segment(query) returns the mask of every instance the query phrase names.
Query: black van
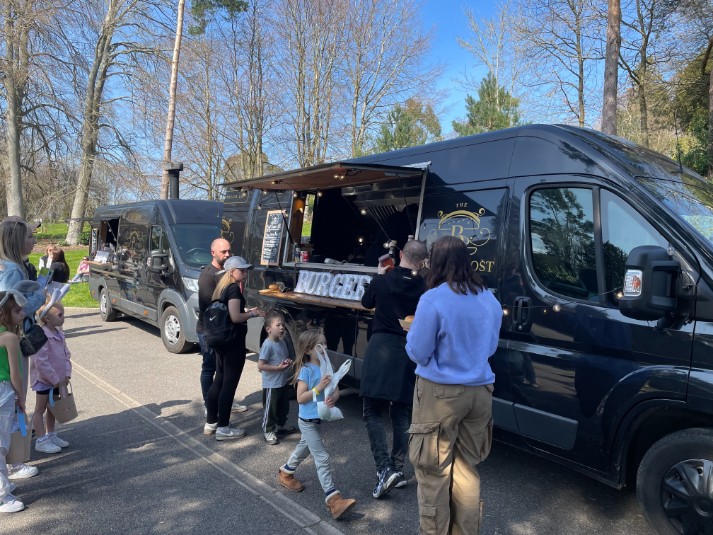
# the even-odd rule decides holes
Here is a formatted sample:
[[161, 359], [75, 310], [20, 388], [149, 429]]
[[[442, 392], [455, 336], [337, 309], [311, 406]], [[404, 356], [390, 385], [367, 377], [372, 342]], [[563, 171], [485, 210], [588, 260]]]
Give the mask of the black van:
[[213, 239], [223, 234], [232, 238], [229, 227], [223, 227], [221, 202], [170, 199], [101, 207], [96, 210], [91, 220], [90, 263], [89, 283], [91, 295], [100, 302], [100, 313], [103, 320], [112, 322], [120, 312], [141, 319], [160, 328], [163, 343], [168, 351], [178, 353], [188, 350], [198, 341], [195, 330], [198, 310], [197, 281], [201, 268], [212, 261], [210, 246]]
[[[283, 308], [290, 318], [292, 333], [311, 325], [324, 325], [333, 360], [353, 358], [352, 378], [358, 381], [372, 314], [358, 303], [365, 284], [376, 274], [377, 259], [395, 242], [400, 247], [410, 234], [430, 243], [443, 234], [457, 235], [469, 246], [473, 264], [502, 303], [504, 317], [499, 348], [490, 361], [495, 374], [494, 418], [502, 440], [567, 465], [618, 488], [634, 482], [651, 527], [659, 534], [713, 533], [713, 188], [701, 177], [661, 155], [618, 138], [576, 127], [532, 125], [277, 174], [229, 186], [239, 195], [254, 190], [252, 200], [229, 216], [246, 222], [242, 254], [255, 264], [246, 292], [253, 305]], [[254, 349], [262, 341], [255, 321], [249, 342]]]

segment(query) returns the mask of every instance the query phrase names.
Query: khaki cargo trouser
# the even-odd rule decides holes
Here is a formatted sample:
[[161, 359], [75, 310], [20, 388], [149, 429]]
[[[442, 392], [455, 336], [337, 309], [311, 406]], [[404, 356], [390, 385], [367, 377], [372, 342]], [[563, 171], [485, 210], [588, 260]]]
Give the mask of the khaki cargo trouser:
[[420, 534], [425, 535], [463, 535], [478, 534], [480, 530], [480, 479], [476, 466], [488, 456], [492, 442], [492, 400], [493, 384], [475, 387], [460, 385], [441, 385], [418, 377], [414, 394], [412, 421], [409, 431], [409, 458], [414, 467], [418, 485], [417, 491], [420, 519]]

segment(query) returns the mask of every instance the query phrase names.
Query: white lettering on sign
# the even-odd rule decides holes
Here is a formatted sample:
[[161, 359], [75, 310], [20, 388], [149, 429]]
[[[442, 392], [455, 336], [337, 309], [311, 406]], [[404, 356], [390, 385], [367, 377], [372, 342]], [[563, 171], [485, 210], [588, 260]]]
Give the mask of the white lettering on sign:
[[371, 282], [372, 278], [370, 275], [344, 274], [333, 274], [326, 272], [316, 272], [301, 270], [299, 276], [294, 292], [320, 296], [326, 296], [334, 298], [349, 300], [360, 301], [365, 291], [365, 286]]

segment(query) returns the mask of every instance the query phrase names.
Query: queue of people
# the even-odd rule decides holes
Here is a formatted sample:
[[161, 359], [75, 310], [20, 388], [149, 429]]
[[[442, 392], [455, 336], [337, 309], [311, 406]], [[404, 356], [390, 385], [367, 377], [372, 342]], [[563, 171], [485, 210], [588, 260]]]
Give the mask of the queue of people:
[[[362, 370], [360, 393], [363, 399], [363, 415], [377, 474], [372, 496], [378, 500], [395, 488], [405, 488], [404, 464], [407, 454], [416, 474], [421, 533], [458, 534], [479, 533], [481, 520], [480, 483], [477, 465], [488, 456], [492, 442], [492, 398], [494, 375], [487, 360], [496, 351], [503, 310], [471, 265], [465, 243], [448, 235], [435, 241], [430, 252], [430, 269], [424, 280], [420, 274], [428, 256], [424, 242], [409, 240], [400, 253], [399, 265], [387, 271], [381, 267], [362, 297], [362, 306], [375, 310]], [[284, 340], [286, 318], [278, 311], [246, 310], [241, 285], [252, 266], [241, 257], [231, 257], [228, 241], [217, 239], [211, 246], [213, 262], [202, 271], [199, 288], [217, 275], [223, 275], [210, 293], [204, 289], [200, 307], [201, 316], [213, 300], [227, 301], [231, 319], [242, 334], [240, 343], [230, 349], [209, 348], [202, 340], [203, 366], [201, 382], [208, 410], [204, 433], [222, 441], [245, 436], [245, 430], [229, 427], [229, 410], [245, 361], [245, 335], [250, 317], [265, 317], [266, 338], [258, 358], [258, 368], [263, 375], [263, 410], [262, 429], [267, 445], [278, 444], [280, 435], [294, 431], [287, 426], [289, 388], [295, 387], [301, 437], [293, 453], [278, 471], [278, 483], [290, 492], [303, 492], [304, 486], [295, 476], [298, 466], [312, 454], [327, 508], [336, 520], [355, 506], [355, 499], [343, 498], [335, 483], [321, 432], [318, 402], [332, 408], [339, 398], [338, 388], [327, 398], [323, 392], [332, 379], [320, 371], [320, 356], [327, 342], [321, 329], [310, 329], [298, 335], [295, 362], [290, 361]], [[392, 423], [392, 445], [390, 451], [381, 417], [387, 411]], [[398, 319], [415, 316], [408, 334], [404, 331]], [[206, 351], [215, 353], [216, 370], [212, 373]], [[480, 314], [462, 314], [463, 310], [478, 310]]]
[[[27, 259], [36, 244], [34, 233], [39, 223], [30, 223], [16, 216], [8, 216], [0, 224], [0, 513], [12, 513], [24, 510], [24, 504], [12, 494], [16, 489], [14, 481], [34, 477], [38, 472], [38, 468], [24, 463], [6, 464], [12, 433], [20, 420], [25, 421], [28, 382], [36, 394], [35, 413], [32, 419], [32, 428], [37, 432], [36, 451], [55, 454], [70, 445], [56, 434], [54, 416], [46, 410], [50, 391], [66, 383], [71, 375], [70, 355], [63, 335], [64, 311], [60, 302], [50, 304], [44, 289], [36, 282], [37, 271]], [[52, 247], [40, 265], [54, 270], [58, 280], [68, 278], [69, 270], [62, 251]], [[36, 324], [38, 311], [42, 319], [40, 325]]]

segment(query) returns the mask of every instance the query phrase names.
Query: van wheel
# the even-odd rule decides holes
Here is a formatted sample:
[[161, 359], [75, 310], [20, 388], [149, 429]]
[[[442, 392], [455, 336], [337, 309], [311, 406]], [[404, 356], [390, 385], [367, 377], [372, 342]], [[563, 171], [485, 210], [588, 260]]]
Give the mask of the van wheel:
[[117, 311], [114, 310], [111, 305], [109, 296], [106, 288], [102, 288], [100, 295], [99, 305], [101, 319], [106, 322], [114, 321], [118, 315]]
[[639, 467], [637, 475], [637, 495], [644, 508], [645, 515], [649, 523], [659, 535], [713, 535], [713, 430], [707, 429], [695, 428], [675, 432], [656, 442], [646, 453]]
[[169, 306], [164, 311], [161, 317], [160, 326], [162, 340], [167, 350], [172, 353], [181, 353], [186, 351], [193, 345], [186, 341], [183, 327], [181, 324], [179, 313], [175, 307]]

